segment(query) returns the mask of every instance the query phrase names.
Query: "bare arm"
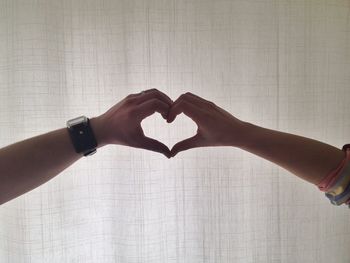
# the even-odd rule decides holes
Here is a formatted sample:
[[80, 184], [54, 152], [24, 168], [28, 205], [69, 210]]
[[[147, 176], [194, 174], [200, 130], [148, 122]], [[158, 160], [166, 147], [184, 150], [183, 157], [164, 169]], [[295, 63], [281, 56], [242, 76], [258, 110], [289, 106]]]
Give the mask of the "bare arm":
[[[31, 190], [53, 178], [82, 157], [82, 155], [75, 152], [74, 148], [68, 133], [67, 128], [63, 128], [48, 133], [24, 140], [0, 149], [0, 205], [18, 196]], [[98, 148], [103, 146], [101, 139], [100, 127], [98, 119], [94, 118], [90, 120], [92, 128], [95, 134], [98, 145]]]
[[168, 122], [172, 122], [178, 114], [183, 113], [187, 115], [197, 123], [198, 127], [197, 134], [193, 137], [185, 140], [175, 145], [171, 151], [171, 155], [175, 156], [178, 152], [197, 147], [214, 146], [232, 146], [237, 147], [252, 153], [270, 161], [284, 168], [299, 177], [313, 184], [317, 184], [327, 175], [338, 166], [345, 157], [345, 152], [333, 146], [319, 141], [296, 135], [264, 128], [239, 120], [213, 103], [190, 93], [187, 93], [180, 96], [174, 103], [169, 112], [168, 118]]
[[345, 157], [346, 153], [340, 149], [325, 143], [312, 139], [292, 134], [269, 129], [261, 127], [251, 124], [247, 124], [247, 129], [248, 139], [245, 140], [240, 148], [270, 161], [284, 168], [292, 173], [309, 182], [317, 185], [321, 180], [338, 166]]
[[[67, 128], [63, 128], [48, 133], [24, 140], [0, 149], [0, 205], [39, 186], [44, 183], [53, 178], [82, 157], [82, 154], [77, 154], [71, 141], [69, 135]], [[153, 139], [144, 136], [140, 122], [145, 118], [155, 112], [160, 112], [165, 119], [172, 102], [166, 95], [156, 90], [149, 90], [142, 93], [135, 94], [131, 94], [100, 116], [90, 119], [92, 129], [96, 137], [98, 148], [102, 147], [108, 144], [113, 144], [122, 145], [145, 149], [162, 153], [169, 158], [170, 151], [165, 145]]]

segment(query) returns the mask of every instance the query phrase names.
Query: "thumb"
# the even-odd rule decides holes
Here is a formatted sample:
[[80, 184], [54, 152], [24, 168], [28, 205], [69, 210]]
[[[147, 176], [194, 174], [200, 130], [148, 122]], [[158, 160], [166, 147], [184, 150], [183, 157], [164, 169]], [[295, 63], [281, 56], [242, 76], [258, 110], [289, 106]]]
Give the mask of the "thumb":
[[170, 151], [167, 146], [160, 142], [154, 139], [144, 136], [142, 139], [142, 143], [139, 147], [144, 149], [153, 151], [158, 152], [163, 154], [168, 158], [170, 158]]
[[199, 134], [194, 135], [194, 136], [179, 142], [175, 144], [172, 148], [170, 152], [171, 157], [174, 157], [177, 153], [193, 148], [200, 147], [200, 138]]

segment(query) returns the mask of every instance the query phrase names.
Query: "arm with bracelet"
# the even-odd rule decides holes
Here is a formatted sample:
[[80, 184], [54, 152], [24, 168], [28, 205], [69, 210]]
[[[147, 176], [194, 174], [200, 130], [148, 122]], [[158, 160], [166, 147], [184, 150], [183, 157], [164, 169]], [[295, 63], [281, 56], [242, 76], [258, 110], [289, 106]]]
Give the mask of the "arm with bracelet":
[[172, 105], [168, 115], [168, 122], [173, 122], [177, 115], [184, 113], [197, 123], [198, 129], [197, 134], [190, 138], [177, 143], [171, 150], [171, 156], [176, 156], [179, 152], [198, 147], [217, 146], [230, 146], [239, 148], [261, 157], [278, 165], [304, 180], [315, 185], [322, 191], [326, 191], [326, 196], [334, 199], [332, 203], [337, 205], [345, 203], [349, 196], [350, 188], [349, 184], [350, 178], [349, 158], [348, 145], [344, 145], [342, 150], [326, 143], [306, 137], [279, 131], [258, 126], [238, 119], [212, 102], [204, 99], [189, 92], [180, 96]]

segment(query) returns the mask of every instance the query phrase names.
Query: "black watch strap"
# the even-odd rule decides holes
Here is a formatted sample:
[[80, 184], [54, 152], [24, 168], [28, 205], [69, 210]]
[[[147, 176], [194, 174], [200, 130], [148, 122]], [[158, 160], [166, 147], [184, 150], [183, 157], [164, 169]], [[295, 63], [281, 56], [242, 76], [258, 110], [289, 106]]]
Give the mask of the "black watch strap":
[[87, 122], [83, 123], [79, 123], [71, 127], [67, 127], [72, 142], [77, 153], [83, 153], [84, 156], [92, 155], [96, 152], [97, 142], [95, 138], [95, 136], [90, 125], [90, 121], [87, 117]]

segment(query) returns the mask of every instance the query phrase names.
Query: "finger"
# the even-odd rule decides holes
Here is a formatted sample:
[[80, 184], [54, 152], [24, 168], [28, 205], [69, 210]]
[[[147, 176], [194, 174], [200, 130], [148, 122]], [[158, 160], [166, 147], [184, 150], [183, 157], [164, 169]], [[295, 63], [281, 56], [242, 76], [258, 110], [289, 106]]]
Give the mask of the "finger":
[[167, 122], [170, 123], [175, 119], [177, 115], [183, 113], [192, 119], [196, 123], [201, 119], [203, 115], [203, 111], [198, 107], [194, 104], [184, 99], [179, 99], [170, 107], [167, 118]]
[[141, 119], [141, 120], [155, 113], [155, 112], [159, 112], [164, 118], [165, 115], [165, 120], [170, 108], [170, 106], [163, 101], [160, 100], [156, 98], [153, 98], [139, 105], [135, 106], [137, 108], [135, 109], [137, 117]]
[[179, 142], [173, 146], [173, 147], [170, 152], [172, 158], [173, 157], [178, 153], [192, 148], [200, 147], [200, 136], [197, 134], [194, 136]]
[[140, 93], [132, 93], [126, 96], [126, 98], [133, 98], [138, 96], [143, 92], [138, 92]]
[[167, 95], [160, 91], [156, 89], [149, 89], [151, 90], [147, 90], [139, 94], [137, 101], [138, 104], [140, 104], [150, 99], [156, 98], [160, 100], [169, 105], [172, 105], [173, 103], [173, 102]]
[[170, 158], [170, 151], [168, 147], [162, 143], [154, 139], [144, 136], [142, 139], [140, 144], [139, 147], [144, 149], [149, 150], [156, 152], [162, 153], [163, 154], [168, 158]]
[[[213, 102], [209, 101], [190, 92], [186, 92], [186, 93], [181, 95], [179, 98], [179, 99], [188, 101], [205, 111], [209, 109], [212, 109], [213, 105], [214, 107], [216, 106]], [[176, 102], [175, 100], [174, 105]]]
[[188, 92], [184, 94], [189, 98], [187, 99], [191, 100], [196, 103], [207, 104], [215, 105], [214, 103], [196, 95], [190, 92]]

